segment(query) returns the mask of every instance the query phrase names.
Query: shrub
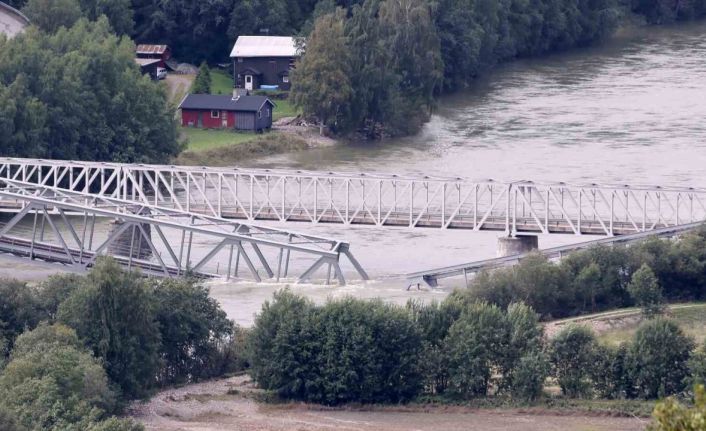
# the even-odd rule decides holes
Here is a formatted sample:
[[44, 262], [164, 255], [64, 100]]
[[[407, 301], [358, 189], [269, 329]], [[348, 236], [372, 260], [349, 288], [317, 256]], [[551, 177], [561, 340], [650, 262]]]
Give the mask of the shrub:
[[662, 291], [657, 279], [649, 266], [643, 264], [633, 275], [631, 281], [628, 286], [628, 290], [636, 304], [642, 308], [642, 312], [645, 317], [651, 318], [659, 314], [663, 311]]
[[634, 336], [629, 353], [630, 372], [639, 396], [648, 400], [679, 393], [685, 388], [685, 380], [689, 373], [688, 361], [695, 342], [683, 333], [681, 329], [673, 322], [662, 318], [657, 318], [642, 324], [638, 329]]
[[158, 380], [162, 385], [186, 382], [220, 375], [223, 364], [215, 360], [222, 346], [233, 335], [233, 324], [227, 318], [225, 313], [219, 306], [216, 300], [210, 297], [208, 289], [192, 280], [168, 280], [159, 282], [154, 286], [153, 293], [155, 300], [155, 317], [159, 325], [161, 337], [161, 364]]
[[566, 396], [574, 398], [586, 396], [590, 388], [590, 371], [594, 362], [596, 346], [596, 341], [593, 332], [583, 326], [570, 325], [557, 334], [550, 344], [550, 360], [562, 391]]
[[669, 398], [657, 404], [654, 410], [653, 415], [654, 420], [648, 429], [651, 431], [703, 431], [706, 427], [706, 392], [703, 385], [700, 385], [695, 388], [695, 400], [693, 408], [689, 408], [682, 405], [673, 398]]
[[83, 350], [84, 346], [73, 329], [60, 324], [53, 325], [41, 324], [35, 329], [24, 333], [17, 338], [15, 345], [12, 351], [12, 358], [24, 357], [33, 353], [40, 353], [49, 350], [54, 347], [60, 347], [65, 346], [72, 347], [78, 350]]
[[487, 395], [491, 379], [493, 369], [501, 366], [503, 359], [506, 355], [509, 341], [506, 318], [499, 307], [478, 302], [469, 306], [451, 327], [445, 341], [445, 348], [449, 358], [449, 391], [452, 395], [464, 398]]
[[77, 334], [103, 363], [110, 379], [120, 387], [127, 398], [144, 397], [154, 385], [159, 368], [160, 333], [155, 317], [153, 295], [139, 274], [124, 272], [112, 259], [101, 259], [95, 265], [80, 288], [76, 290], [59, 307], [58, 320], [76, 330]]

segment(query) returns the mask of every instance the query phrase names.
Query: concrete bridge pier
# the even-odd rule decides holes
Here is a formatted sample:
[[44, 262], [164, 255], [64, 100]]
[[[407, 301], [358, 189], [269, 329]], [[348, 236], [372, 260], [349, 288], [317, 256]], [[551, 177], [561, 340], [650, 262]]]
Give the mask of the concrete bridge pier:
[[527, 253], [539, 249], [538, 244], [538, 236], [519, 236], [500, 237], [498, 238], [497, 249], [497, 257], [504, 257]]

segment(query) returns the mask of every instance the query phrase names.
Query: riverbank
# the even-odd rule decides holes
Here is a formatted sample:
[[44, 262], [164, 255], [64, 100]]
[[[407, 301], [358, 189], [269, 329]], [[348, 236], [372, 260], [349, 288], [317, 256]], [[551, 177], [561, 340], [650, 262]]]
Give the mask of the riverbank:
[[236, 429], [243, 431], [333, 430], [360, 431], [374, 430], [407, 431], [411, 429], [423, 431], [480, 429], [487, 431], [518, 429], [529, 431], [560, 430], [564, 431], [583, 430], [603, 431], [614, 430], [635, 431], [644, 429], [649, 422], [649, 418], [623, 415], [604, 410], [572, 407], [551, 410], [544, 407], [513, 408], [497, 409], [458, 405], [442, 405], [420, 404], [384, 407], [378, 406], [349, 406], [341, 408], [330, 408], [300, 403], [273, 404], [259, 401], [266, 395], [256, 388], [247, 375], [191, 385], [161, 392], [146, 402], [133, 404], [129, 410], [130, 416], [144, 424], [147, 430], [162, 431], [223, 431]]

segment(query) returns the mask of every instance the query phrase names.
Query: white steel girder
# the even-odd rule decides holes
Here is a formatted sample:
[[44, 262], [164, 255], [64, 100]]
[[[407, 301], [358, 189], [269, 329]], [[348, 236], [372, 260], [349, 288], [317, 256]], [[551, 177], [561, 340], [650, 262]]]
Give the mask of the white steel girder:
[[706, 189], [594, 184], [477, 181], [464, 178], [421, 177], [377, 174], [355, 174], [297, 171], [82, 162], [0, 158], [0, 178], [55, 187], [187, 212], [232, 219], [319, 223], [358, 224], [362, 225], [502, 231], [509, 235], [522, 234], [624, 235], [706, 220]]

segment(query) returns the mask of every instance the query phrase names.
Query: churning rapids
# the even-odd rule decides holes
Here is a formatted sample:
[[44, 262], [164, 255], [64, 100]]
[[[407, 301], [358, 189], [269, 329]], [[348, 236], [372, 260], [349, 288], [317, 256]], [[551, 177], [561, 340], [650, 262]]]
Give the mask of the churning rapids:
[[[706, 22], [670, 27], [650, 27], [623, 31], [601, 46], [538, 59], [517, 61], [500, 66], [465, 91], [442, 99], [430, 123], [417, 136], [377, 143], [355, 143], [256, 160], [251, 166], [336, 171], [355, 171], [466, 177], [476, 179], [553, 181], [686, 186], [706, 187]], [[400, 303], [412, 297], [441, 299], [449, 291], [405, 292], [403, 282], [393, 279], [393, 275], [494, 257], [498, 233], [305, 225], [296, 223], [285, 228], [349, 240], [357, 257], [377, 281], [342, 288], [321, 286], [297, 286], [293, 288], [319, 302], [329, 297], [350, 294], [362, 297], [380, 297]], [[244, 283], [213, 282], [212, 291], [233, 319], [246, 325], [277, 286]], [[581, 241], [574, 236], [540, 237], [540, 248]], [[17, 262], [2, 265], [17, 272]]]

